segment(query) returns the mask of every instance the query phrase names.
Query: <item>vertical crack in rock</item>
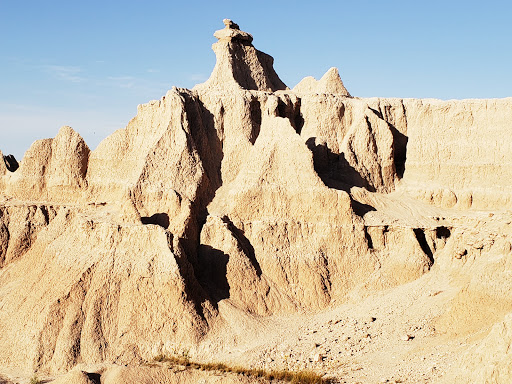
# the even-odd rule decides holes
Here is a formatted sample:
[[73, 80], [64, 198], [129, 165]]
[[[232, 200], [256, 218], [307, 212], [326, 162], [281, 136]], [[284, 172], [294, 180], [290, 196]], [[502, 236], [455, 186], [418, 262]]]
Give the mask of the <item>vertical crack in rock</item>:
[[[217, 133], [213, 115], [204, 105], [199, 98], [193, 97], [187, 94], [182, 94], [185, 98], [185, 108], [190, 127], [190, 134], [193, 141], [193, 145], [199, 156], [206, 177], [202, 179], [198, 186], [196, 194], [197, 198], [192, 204], [192, 216], [197, 222], [197, 228], [189, 238], [193, 241], [195, 249], [197, 247], [201, 230], [206, 220], [207, 212], [207, 207], [214, 197], [217, 190], [222, 184], [221, 164], [224, 156], [222, 145]], [[190, 246], [186, 246], [186, 251], [196, 253], [196, 250], [192, 250]]]
[[368, 230], [367, 225], [366, 227], [365, 225], [364, 230], [365, 237], [367, 241], [368, 249], [370, 249], [370, 250], [374, 248], [373, 243], [372, 237], [371, 236]]
[[252, 126], [251, 133], [249, 140], [253, 146], [260, 133], [262, 118], [262, 112], [261, 105], [260, 101], [256, 98], [252, 98], [250, 102], [250, 118]]
[[424, 230], [420, 228], [416, 228], [414, 229], [413, 230], [414, 234], [421, 248], [425, 254], [428, 258], [431, 266], [434, 264], [434, 260], [433, 253], [426, 239]]

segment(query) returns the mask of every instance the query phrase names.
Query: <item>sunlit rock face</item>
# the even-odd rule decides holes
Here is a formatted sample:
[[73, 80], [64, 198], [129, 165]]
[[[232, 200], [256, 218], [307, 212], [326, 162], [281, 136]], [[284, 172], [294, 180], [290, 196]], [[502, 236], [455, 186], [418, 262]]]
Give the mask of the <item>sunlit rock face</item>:
[[[356, 305], [364, 298], [397, 289], [419, 279], [445, 278], [452, 281], [454, 295], [441, 304], [450, 309], [437, 320], [442, 329], [460, 330], [459, 319], [475, 311], [474, 301], [494, 310], [473, 326], [481, 330], [498, 322], [489, 335], [475, 346], [477, 356], [483, 356], [501, 334], [504, 340], [492, 355], [497, 367], [479, 372], [483, 382], [489, 377], [510, 377], [506, 361], [510, 321], [502, 317], [512, 309], [508, 273], [512, 237], [508, 213], [483, 214], [476, 209], [500, 210], [511, 207], [510, 146], [512, 99], [451, 101], [352, 97], [334, 67], [318, 81], [309, 76], [290, 90], [273, 70], [273, 58], [252, 46], [253, 37], [227, 18], [212, 47], [218, 60], [208, 81], [191, 89], [172, 88], [161, 99], [138, 106], [137, 114], [125, 127], [108, 136], [93, 152], [74, 129], [64, 126], [55, 138], [35, 141], [20, 162], [3, 154], [0, 166], [0, 368], [19, 367], [53, 374], [67, 371], [79, 364], [137, 364], [178, 351], [206, 359], [235, 345], [243, 349], [239, 334], [259, 327], [261, 319], [318, 312], [344, 304]], [[97, 369], [95, 373], [115, 383], [136, 375], [128, 368]], [[464, 381], [473, 367], [465, 358], [452, 373]], [[76, 370], [68, 376], [86, 382], [90, 377]], [[173, 382], [172, 376], [159, 372], [161, 382]]]

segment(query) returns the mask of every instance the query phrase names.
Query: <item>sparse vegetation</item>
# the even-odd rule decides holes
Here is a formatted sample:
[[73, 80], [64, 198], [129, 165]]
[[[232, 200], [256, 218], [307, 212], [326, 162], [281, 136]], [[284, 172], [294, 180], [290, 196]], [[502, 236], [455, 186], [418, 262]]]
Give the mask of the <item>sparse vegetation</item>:
[[188, 354], [185, 356], [171, 356], [159, 355], [154, 358], [154, 362], [167, 363], [174, 365], [179, 365], [199, 370], [208, 371], [213, 371], [229, 373], [234, 373], [246, 376], [266, 379], [270, 381], [275, 380], [287, 381], [293, 384], [325, 384], [333, 382], [329, 379], [326, 379], [314, 372], [308, 371], [298, 371], [298, 372], [283, 370], [274, 370], [252, 369], [236, 366], [231, 366], [221, 363], [200, 363], [190, 361]]
[[35, 373], [31, 378], [29, 382], [29, 384], [41, 384], [43, 383], [38, 377]]

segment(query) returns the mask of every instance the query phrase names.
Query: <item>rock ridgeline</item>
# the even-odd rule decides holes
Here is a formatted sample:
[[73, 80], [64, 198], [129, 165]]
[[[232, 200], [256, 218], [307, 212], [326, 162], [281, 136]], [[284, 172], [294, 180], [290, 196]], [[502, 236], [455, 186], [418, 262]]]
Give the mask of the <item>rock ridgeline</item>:
[[[181, 348], [200, 355], [215, 336], [228, 329], [232, 317], [244, 313], [257, 316], [319, 310], [414, 280], [433, 268], [439, 255], [462, 254], [463, 244], [478, 242], [440, 219], [439, 207], [463, 210], [511, 205], [512, 183], [499, 175], [507, 174], [512, 155], [501, 138], [512, 122], [512, 99], [457, 101], [353, 98], [346, 89], [336, 68], [332, 68], [318, 81], [308, 77], [290, 91], [274, 71], [272, 57], [253, 48], [251, 36], [230, 20], [224, 20], [225, 28], [214, 33], [218, 41], [212, 46], [218, 60], [209, 80], [191, 90], [174, 88], [159, 100], [138, 106], [137, 116], [91, 151], [78, 132], [63, 126], [55, 138], [36, 141], [26, 153], [17, 169], [9, 157], [0, 167], [0, 366], [26, 366], [44, 372], [64, 372], [79, 363], [137, 363]], [[483, 243], [482, 247], [467, 247], [465, 255], [490, 250], [493, 244]], [[408, 202], [415, 201], [426, 214], [418, 214]]]

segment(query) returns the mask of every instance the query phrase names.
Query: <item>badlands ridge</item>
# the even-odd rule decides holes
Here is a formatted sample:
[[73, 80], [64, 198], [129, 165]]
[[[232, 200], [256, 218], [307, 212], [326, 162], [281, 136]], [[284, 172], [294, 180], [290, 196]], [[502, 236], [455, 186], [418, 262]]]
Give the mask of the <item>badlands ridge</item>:
[[18, 165], [11, 156], [0, 162], [0, 382], [26, 382], [34, 374], [57, 383], [245, 383], [262, 381], [242, 375], [194, 370], [153, 362], [158, 355], [185, 357], [197, 362], [213, 362], [268, 370], [313, 371], [335, 382], [468, 383], [508, 383], [512, 381], [512, 99], [450, 101], [352, 97], [344, 86], [337, 69], [332, 68], [319, 80], [308, 77], [290, 90], [274, 71], [272, 57], [253, 48], [252, 36], [227, 19], [225, 28], [215, 33], [216, 65], [209, 80], [191, 89], [174, 88], [159, 100], [139, 105], [135, 118], [91, 150], [77, 132], [65, 125], [53, 139], [35, 141]]

